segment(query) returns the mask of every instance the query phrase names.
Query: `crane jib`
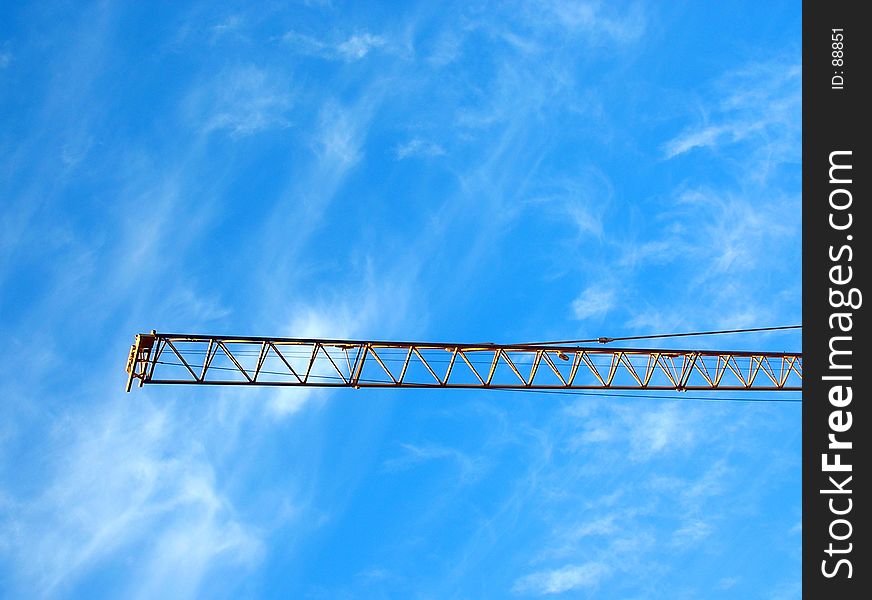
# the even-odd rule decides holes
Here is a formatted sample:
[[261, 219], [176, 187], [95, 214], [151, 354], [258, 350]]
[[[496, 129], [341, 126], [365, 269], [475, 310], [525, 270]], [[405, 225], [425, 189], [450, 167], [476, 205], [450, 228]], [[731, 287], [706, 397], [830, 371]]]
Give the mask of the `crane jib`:
[[154, 332], [137, 335], [127, 361], [127, 392], [135, 380], [143, 384], [283, 386], [374, 388], [430, 388], [558, 390], [720, 390], [799, 391], [802, 386], [802, 353], [681, 349], [615, 348], [600, 346], [423, 342], [166, 334]]

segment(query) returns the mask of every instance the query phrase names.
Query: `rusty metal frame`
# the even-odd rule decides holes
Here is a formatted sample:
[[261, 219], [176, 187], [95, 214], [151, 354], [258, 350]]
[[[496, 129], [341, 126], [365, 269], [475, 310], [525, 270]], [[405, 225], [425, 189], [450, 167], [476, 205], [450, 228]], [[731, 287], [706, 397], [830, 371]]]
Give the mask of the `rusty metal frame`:
[[[154, 333], [137, 335], [127, 362], [127, 392], [135, 379], [143, 384], [173, 384], [379, 388], [553, 389], [674, 390], [728, 390], [799, 391], [802, 386], [802, 357], [800, 353], [697, 350], [676, 350], [545, 345], [463, 344], [449, 343], [192, 335]], [[438, 363], [448, 364], [440, 377]]]

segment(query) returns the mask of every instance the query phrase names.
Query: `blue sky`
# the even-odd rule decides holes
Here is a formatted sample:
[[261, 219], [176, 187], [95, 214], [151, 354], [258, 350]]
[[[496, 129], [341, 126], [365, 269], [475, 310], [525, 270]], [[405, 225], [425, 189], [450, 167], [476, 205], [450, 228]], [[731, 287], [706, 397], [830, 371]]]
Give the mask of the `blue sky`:
[[[263, 335], [511, 342], [793, 324], [800, 322], [801, 10], [800, 2], [542, 2], [497, 3], [4, 3], [0, 9], [0, 398], [0, 595], [9, 597], [582, 598], [798, 598], [801, 590], [800, 404], [463, 391], [293, 390], [147, 387], [125, 396], [123, 366], [134, 333], [148, 330]], [[696, 339], [681, 346], [799, 350], [796, 332]]]

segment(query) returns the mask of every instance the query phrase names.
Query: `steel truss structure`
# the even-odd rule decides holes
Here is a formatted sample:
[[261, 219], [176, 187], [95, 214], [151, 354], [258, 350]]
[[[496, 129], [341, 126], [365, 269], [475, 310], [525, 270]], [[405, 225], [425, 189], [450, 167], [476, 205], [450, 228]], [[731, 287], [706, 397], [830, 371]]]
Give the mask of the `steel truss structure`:
[[801, 353], [621, 348], [523, 344], [515, 345], [309, 339], [151, 333], [137, 335], [127, 362], [127, 392], [135, 380], [142, 384], [169, 384], [378, 388], [463, 388], [547, 390], [613, 389], [618, 390], [722, 390], [799, 391], [802, 385], [802, 357]]

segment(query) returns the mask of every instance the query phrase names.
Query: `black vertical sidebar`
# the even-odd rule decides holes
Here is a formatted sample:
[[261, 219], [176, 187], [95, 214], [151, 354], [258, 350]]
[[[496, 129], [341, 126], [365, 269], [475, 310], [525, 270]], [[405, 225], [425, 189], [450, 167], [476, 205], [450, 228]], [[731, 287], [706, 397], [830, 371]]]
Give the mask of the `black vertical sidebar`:
[[866, 122], [870, 119], [868, 43], [872, 26], [860, 13], [862, 3], [815, 0], [803, 4], [803, 534], [803, 597], [819, 599], [872, 598], [872, 564], [868, 548], [872, 541], [867, 525], [872, 495], [862, 492], [872, 487], [868, 461], [860, 457], [872, 453], [872, 438], [869, 381], [872, 369], [866, 358], [870, 332], [868, 313], [868, 238], [872, 229], [872, 211], [867, 210], [870, 172]]

